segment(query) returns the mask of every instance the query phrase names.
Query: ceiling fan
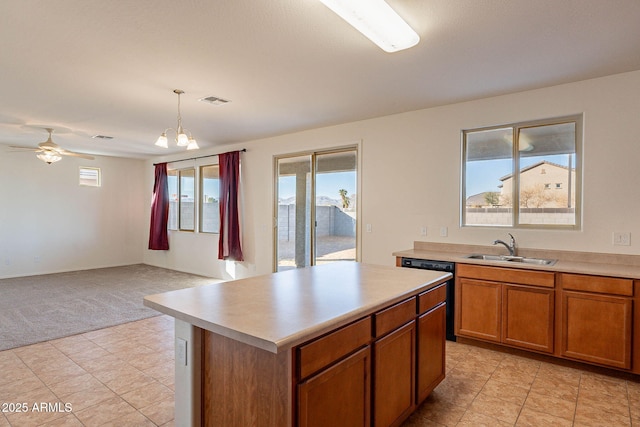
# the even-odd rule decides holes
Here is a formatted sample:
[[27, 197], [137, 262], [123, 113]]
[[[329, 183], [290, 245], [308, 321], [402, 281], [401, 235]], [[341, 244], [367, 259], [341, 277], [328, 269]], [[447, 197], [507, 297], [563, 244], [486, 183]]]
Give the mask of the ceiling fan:
[[40, 143], [37, 148], [10, 146], [10, 148], [28, 151], [33, 151], [37, 153], [36, 156], [41, 160], [49, 164], [56, 162], [62, 159], [62, 156], [71, 156], [78, 157], [90, 160], [94, 160], [94, 157], [89, 155], [69, 151], [62, 148], [52, 141], [52, 134], [54, 130], [51, 128], [44, 128], [49, 134], [47, 141]]

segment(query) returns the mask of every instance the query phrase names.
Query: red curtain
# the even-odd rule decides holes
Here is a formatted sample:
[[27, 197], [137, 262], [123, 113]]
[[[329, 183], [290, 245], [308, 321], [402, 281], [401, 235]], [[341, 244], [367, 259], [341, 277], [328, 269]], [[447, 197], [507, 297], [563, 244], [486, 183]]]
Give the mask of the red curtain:
[[218, 259], [227, 260], [243, 261], [243, 255], [241, 245], [241, 236], [239, 218], [239, 195], [240, 173], [240, 151], [219, 154], [220, 196], [220, 229]]
[[168, 186], [167, 177], [167, 163], [160, 163], [155, 165], [155, 177], [151, 213], [149, 241], [148, 249], [153, 250], [168, 250], [169, 248], [167, 225], [168, 224], [169, 206]]

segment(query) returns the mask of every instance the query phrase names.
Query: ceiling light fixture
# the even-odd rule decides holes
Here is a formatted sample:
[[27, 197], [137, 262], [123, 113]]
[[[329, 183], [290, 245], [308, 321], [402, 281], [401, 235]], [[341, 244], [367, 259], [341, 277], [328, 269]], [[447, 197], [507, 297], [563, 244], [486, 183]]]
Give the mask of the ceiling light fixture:
[[36, 155], [38, 159], [42, 160], [43, 161], [48, 164], [54, 163], [61, 160], [62, 158], [60, 155], [52, 151], [46, 151], [44, 152]]
[[178, 102], [177, 129], [167, 128], [156, 141], [155, 145], [164, 148], [168, 148], [168, 140], [166, 134], [169, 130], [174, 131], [176, 135], [175, 140], [178, 146], [186, 146], [186, 150], [200, 149], [196, 141], [188, 130], [183, 129], [182, 125], [180, 107], [180, 95], [185, 92], [179, 89], [175, 89], [173, 92], [178, 95]]
[[325, 5], [385, 51], [390, 53], [409, 48], [417, 44], [421, 37], [383, 0], [319, 0]]

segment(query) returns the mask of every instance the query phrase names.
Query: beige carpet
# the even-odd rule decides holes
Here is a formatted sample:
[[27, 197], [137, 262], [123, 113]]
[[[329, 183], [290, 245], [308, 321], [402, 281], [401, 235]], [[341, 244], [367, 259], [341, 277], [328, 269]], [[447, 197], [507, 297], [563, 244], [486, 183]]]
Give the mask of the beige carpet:
[[5, 279], [0, 279], [0, 351], [12, 348], [86, 332], [154, 316], [160, 313], [143, 305], [143, 296], [179, 289], [220, 282], [219, 279], [209, 278], [141, 264], [127, 266]]

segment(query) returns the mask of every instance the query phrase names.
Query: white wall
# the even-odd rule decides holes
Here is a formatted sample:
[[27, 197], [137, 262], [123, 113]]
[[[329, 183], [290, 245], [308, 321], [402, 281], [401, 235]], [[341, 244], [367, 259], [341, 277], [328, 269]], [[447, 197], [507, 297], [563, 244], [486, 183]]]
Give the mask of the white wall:
[[[291, 134], [204, 151], [200, 155], [247, 148], [248, 152], [242, 154], [245, 206], [244, 246], [246, 262], [237, 264], [236, 277], [272, 271], [273, 155], [351, 144], [362, 140], [361, 200], [360, 204], [363, 223], [372, 225], [372, 232], [362, 234], [362, 262], [393, 265], [392, 251], [411, 248], [415, 240], [490, 245], [493, 240], [512, 232], [522, 247], [632, 254], [640, 254], [640, 193], [636, 184], [640, 182], [640, 133], [635, 125], [640, 119], [640, 71], [608, 77], [395, 115]], [[584, 112], [584, 186], [582, 231], [557, 231], [460, 227], [460, 187], [461, 129], [569, 115]], [[219, 277], [231, 277], [225, 273], [226, 264], [217, 261], [217, 236], [173, 232], [170, 237], [171, 250], [166, 253], [146, 252], [143, 259], [147, 263]], [[612, 231], [631, 231], [631, 246], [612, 246]], [[149, 205], [154, 170], [148, 161], [145, 173]], [[439, 229], [447, 226], [448, 237], [440, 237]], [[419, 235], [422, 225], [429, 229], [426, 237]]]
[[[0, 278], [12, 277], [140, 263], [143, 259], [142, 240], [149, 221], [146, 206], [146, 190], [143, 161], [100, 156], [92, 161], [69, 157], [50, 165], [38, 160], [32, 152], [11, 152], [6, 145], [0, 145]], [[100, 167], [102, 174], [102, 187], [98, 188], [79, 186], [79, 166]]]
[[[246, 262], [238, 263], [217, 261], [217, 235], [177, 232], [170, 232], [171, 251], [147, 251], [154, 162], [180, 159], [178, 155], [146, 161], [106, 157], [90, 161], [69, 157], [48, 166], [29, 153], [15, 153], [0, 144], [0, 278], [130, 264], [141, 262], [221, 278], [243, 277], [272, 271], [273, 159], [275, 155], [361, 143], [361, 223], [372, 225], [372, 232], [360, 235], [362, 262], [392, 265], [392, 251], [410, 248], [415, 240], [488, 245], [511, 230], [522, 247], [630, 254], [640, 254], [640, 195], [636, 186], [640, 179], [640, 135], [635, 125], [640, 118], [640, 71], [592, 80], [373, 119], [204, 150], [198, 156], [246, 148], [242, 156], [244, 199], [244, 249]], [[459, 227], [460, 129], [568, 115], [584, 112], [584, 179], [583, 224], [581, 231], [556, 231]], [[104, 180], [101, 189], [78, 186], [78, 166], [100, 166]], [[631, 246], [612, 246], [612, 231], [631, 231]], [[448, 227], [448, 237], [439, 237], [439, 228]], [[425, 238], [419, 232], [424, 225], [429, 231]]]

